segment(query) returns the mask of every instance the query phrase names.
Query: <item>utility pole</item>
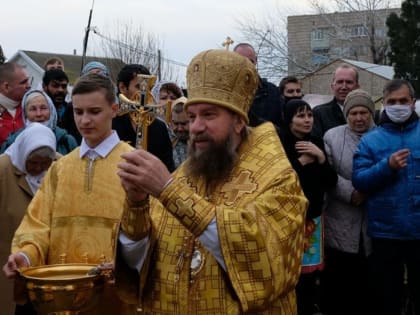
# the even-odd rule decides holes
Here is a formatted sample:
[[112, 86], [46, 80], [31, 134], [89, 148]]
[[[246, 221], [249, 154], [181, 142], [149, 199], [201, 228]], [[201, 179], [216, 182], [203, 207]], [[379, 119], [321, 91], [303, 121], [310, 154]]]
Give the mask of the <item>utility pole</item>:
[[85, 33], [85, 35], [83, 43], [83, 50], [81, 68], [81, 72], [85, 64], [86, 59], [86, 55], [88, 40], [90, 30], [92, 15], [94, 4], [94, 0], [92, 0], [92, 7], [91, 7], [89, 16], [88, 23]]
[[0, 46], [0, 64], [3, 64], [4, 63], [6, 58], [5, 58], [1, 45]]
[[158, 49], [158, 80], [161, 80], [161, 51], [162, 50]]

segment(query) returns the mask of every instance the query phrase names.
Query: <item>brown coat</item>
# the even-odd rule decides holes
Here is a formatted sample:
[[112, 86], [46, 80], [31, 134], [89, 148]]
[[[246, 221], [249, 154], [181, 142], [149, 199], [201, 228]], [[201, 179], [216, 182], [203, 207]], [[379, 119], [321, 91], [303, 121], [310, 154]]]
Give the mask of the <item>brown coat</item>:
[[[25, 178], [25, 174], [21, 172], [13, 166], [8, 155], [2, 154], [0, 157], [0, 264], [3, 266], [11, 252], [11, 242], [15, 232], [21, 221], [25, 213], [26, 209], [32, 198], [33, 194]], [[1, 272], [0, 281], [0, 303], [3, 315], [10, 315], [14, 314], [15, 304], [13, 301], [13, 280], [7, 279]]]

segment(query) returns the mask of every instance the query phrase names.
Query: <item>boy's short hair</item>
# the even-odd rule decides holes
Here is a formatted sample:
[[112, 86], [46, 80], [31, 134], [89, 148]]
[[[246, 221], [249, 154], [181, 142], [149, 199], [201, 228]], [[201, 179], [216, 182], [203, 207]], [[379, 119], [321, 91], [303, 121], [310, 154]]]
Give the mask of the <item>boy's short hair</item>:
[[116, 98], [115, 93], [115, 89], [114, 85], [110, 79], [100, 74], [94, 73], [89, 73], [79, 78], [76, 82], [73, 88], [72, 92], [72, 96], [79, 94], [86, 94], [98, 91], [102, 92], [104, 95], [106, 100], [111, 104], [115, 103]]

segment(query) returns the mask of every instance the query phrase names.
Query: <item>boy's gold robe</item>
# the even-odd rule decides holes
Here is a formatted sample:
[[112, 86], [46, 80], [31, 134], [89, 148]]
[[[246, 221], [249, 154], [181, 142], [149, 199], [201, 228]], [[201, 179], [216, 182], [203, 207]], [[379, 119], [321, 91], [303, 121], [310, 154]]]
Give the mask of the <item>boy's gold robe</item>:
[[[53, 164], [44, 178], [41, 186], [29, 206], [27, 212], [15, 234], [12, 245], [12, 253], [23, 251], [30, 259], [32, 266], [60, 263], [64, 253], [66, 263], [85, 263], [98, 264], [104, 261], [113, 261], [116, 238], [125, 198], [125, 194], [117, 174], [117, 164], [121, 159], [121, 153], [134, 150], [130, 145], [120, 141], [105, 158], [97, 158], [92, 164], [87, 157], [80, 159], [79, 147]], [[106, 293], [114, 296], [102, 299], [94, 313], [88, 314], [127, 314], [121, 311], [119, 298], [110, 292]]]
[[[273, 126], [268, 123], [252, 130], [248, 138], [239, 148], [238, 161], [227, 181], [214, 189], [212, 194], [208, 194], [204, 181], [188, 178], [185, 173], [185, 162], [174, 174], [174, 180], [168, 185], [157, 199], [152, 198], [150, 206], [151, 228], [148, 232], [150, 239], [148, 255], [139, 277], [130, 276], [119, 254], [116, 271], [117, 283], [122, 297], [127, 301], [138, 305], [138, 310], [148, 314], [240, 314], [245, 313], [296, 315], [296, 303], [294, 290], [300, 271], [303, 246], [303, 223], [307, 204], [296, 175], [287, 159]], [[197, 239], [215, 217], [216, 218], [221, 250], [227, 271], [222, 268], [211, 253]], [[131, 231], [140, 230], [146, 226], [137, 219], [130, 222], [127, 209], [123, 217]], [[191, 265], [192, 258], [201, 257], [201, 263], [196, 261]]]

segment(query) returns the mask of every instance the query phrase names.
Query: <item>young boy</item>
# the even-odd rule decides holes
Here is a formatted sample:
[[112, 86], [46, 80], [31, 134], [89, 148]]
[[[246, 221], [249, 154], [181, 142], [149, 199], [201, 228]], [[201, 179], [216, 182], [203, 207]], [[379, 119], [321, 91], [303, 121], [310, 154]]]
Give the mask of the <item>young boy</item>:
[[[73, 89], [72, 100], [76, 125], [83, 138], [81, 146], [52, 165], [44, 179], [41, 187], [30, 204], [26, 214], [16, 232], [12, 244], [12, 253], [3, 269], [7, 277], [13, 278], [17, 268], [61, 263], [63, 259], [68, 263], [87, 263], [96, 264], [113, 260], [116, 237], [125, 197], [125, 193], [117, 175], [117, 164], [122, 153], [132, 151], [132, 147], [119, 139], [116, 132], [112, 130], [112, 120], [117, 112], [118, 106], [115, 102], [115, 89], [109, 78], [96, 74], [89, 74], [80, 78]], [[80, 314], [127, 314], [126, 306], [119, 301], [112, 288], [107, 288], [102, 299], [92, 312]]]

